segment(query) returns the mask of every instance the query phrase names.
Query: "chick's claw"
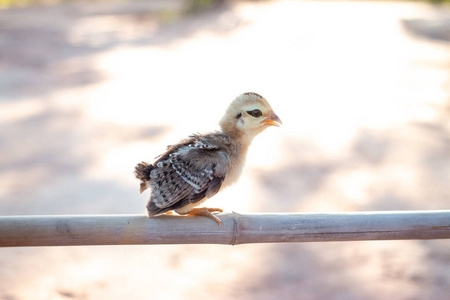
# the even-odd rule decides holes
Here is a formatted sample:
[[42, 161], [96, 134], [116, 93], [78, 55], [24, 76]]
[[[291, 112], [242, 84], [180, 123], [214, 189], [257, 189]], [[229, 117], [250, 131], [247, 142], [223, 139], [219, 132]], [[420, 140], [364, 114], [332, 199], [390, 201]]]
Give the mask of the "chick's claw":
[[216, 216], [211, 212], [223, 212], [223, 210], [219, 208], [210, 208], [204, 207], [202, 208], [195, 208], [188, 212], [188, 215], [195, 215], [204, 216], [209, 218], [215, 221], [220, 226], [222, 225], [222, 221]]

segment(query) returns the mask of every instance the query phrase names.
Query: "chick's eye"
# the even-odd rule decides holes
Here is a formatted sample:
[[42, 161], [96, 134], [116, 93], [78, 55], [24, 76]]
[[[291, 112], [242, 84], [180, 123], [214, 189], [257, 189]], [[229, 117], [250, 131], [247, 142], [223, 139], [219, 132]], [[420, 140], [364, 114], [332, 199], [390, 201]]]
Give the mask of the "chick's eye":
[[255, 110], [247, 111], [247, 113], [253, 117], [257, 118], [262, 116], [262, 112], [258, 109], [253, 109]]

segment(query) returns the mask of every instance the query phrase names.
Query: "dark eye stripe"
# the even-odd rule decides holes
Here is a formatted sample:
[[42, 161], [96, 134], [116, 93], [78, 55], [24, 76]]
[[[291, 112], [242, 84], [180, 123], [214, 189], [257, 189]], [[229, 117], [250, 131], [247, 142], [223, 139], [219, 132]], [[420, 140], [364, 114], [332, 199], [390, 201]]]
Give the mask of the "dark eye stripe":
[[258, 109], [254, 109], [256, 110], [248, 111], [246, 112], [253, 117], [257, 118], [262, 116], [262, 112]]

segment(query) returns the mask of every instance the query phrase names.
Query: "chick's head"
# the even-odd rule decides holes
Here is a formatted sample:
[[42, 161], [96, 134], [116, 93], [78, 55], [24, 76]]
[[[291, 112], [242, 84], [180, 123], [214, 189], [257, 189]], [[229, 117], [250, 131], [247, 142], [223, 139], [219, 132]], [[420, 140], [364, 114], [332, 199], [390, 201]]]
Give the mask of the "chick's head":
[[279, 117], [275, 114], [267, 100], [258, 94], [254, 93], [245, 93], [238, 96], [229, 106], [225, 114], [219, 124], [225, 133], [233, 137], [243, 137], [252, 138], [270, 126], [280, 126], [282, 123]]

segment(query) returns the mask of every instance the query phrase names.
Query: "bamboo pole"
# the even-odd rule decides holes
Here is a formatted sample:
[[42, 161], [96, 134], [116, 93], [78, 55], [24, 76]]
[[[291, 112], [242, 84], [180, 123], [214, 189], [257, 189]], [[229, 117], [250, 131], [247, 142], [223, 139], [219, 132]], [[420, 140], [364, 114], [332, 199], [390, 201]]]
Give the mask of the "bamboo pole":
[[228, 244], [233, 245], [251, 243], [346, 241], [414, 239], [450, 239], [450, 209], [442, 211], [397, 211], [377, 212], [280, 214], [249, 214], [227, 213], [218, 215], [224, 224], [220, 227], [211, 219], [203, 217], [165, 215], [149, 219], [140, 215], [31, 216], [0, 216], [0, 247], [47, 246], [102, 245], [172, 244]]

